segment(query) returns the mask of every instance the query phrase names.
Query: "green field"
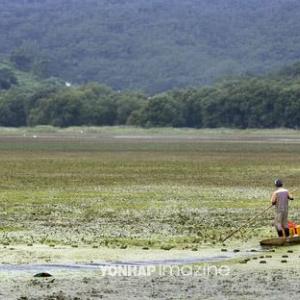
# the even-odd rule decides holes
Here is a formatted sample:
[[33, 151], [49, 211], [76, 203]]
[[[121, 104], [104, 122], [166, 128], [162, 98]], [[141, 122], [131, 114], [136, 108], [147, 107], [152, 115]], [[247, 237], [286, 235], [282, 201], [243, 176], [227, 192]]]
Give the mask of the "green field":
[[[114, 248], [135, 247], [149, 249], [162, 248], [193, 249], [201, 245], [217, 244], [232, 230], [269, 205], [269, 200], [273, 187], [273, 180], [278, 177], [282, 178], [291, 190], [296, 189], [300, 180], [300, 135], [298, 131], [284, 130], [267, 130], [263, 131], [162, 129], [108, 128], [81, 128], [59, 129], [48, 127], [29, 129], [0, 129], [0, 242], [5, 245], [22, 244], [71, 245], [75, 247], [82, 245], [103, 246]], [[236, 235], [231, 241], [248, 240], [258, 243], [260, 238], [274, 235], [272, 224], [273, 215], [271, 211], [258, 220], [249, 228]], [[300, 222], [299, 205], [296, 200], [291, 209], [291, 219]]]

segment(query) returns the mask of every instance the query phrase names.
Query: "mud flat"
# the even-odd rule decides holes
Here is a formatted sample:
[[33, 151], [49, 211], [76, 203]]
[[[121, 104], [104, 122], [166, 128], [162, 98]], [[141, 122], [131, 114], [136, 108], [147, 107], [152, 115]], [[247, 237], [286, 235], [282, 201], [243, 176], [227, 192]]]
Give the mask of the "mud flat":
[[[0, 299], [287, 299], [298, 299], [300, 272], [300, 247], [275, 249], [242, 249], [238, 252], [234, 249], [228, 249], [225, 253], [217, 247], [210, 249], [201, 249], [197, 251], [172, 250], [168, 251], [145, 251], [130, 249], [123, 250], [82, 248], [72, 249], [65, 247], [55, 249], [42, 246], [29, 247], [25, 246], [18, 246], [13, 249], [1, 248], [1, 259], [7, 256], [7, 261], [0, 264]], [[14, 263], [14, 250], [17, 257], [23, 254], [24, 260], [22, 265]], [[38, 278], [33, 275], [47, 271], [52, 277]], [[96, 259], [92, 262], [88, 259]], [[288, 281], [288, 289], [285, 287]]]

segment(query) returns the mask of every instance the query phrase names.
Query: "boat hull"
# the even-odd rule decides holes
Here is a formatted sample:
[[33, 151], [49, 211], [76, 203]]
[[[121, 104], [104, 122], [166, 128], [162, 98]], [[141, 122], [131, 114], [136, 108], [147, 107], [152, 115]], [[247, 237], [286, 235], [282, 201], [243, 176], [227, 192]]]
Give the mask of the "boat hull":
[[300, 244], [300, 236], [296, 236], [298, 237], [292, 237], [288, 239], [284, 238], [275, 238], [267, 239], [260, 241], [260, 245], [263, 246], [285, 246], [297, 244]]

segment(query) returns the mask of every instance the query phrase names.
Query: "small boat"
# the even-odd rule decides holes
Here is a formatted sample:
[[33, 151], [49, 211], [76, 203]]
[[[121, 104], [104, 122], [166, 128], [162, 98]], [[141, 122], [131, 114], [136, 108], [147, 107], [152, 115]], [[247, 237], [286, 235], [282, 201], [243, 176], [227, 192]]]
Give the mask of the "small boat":
[[267, 239], [260, 241], [260, 245], [263, 246], [285, 246], [297, 244], [300, 244], [300, 236], [293, 236], [295, 237], [285, 238], [280, 238], [282, 237]]

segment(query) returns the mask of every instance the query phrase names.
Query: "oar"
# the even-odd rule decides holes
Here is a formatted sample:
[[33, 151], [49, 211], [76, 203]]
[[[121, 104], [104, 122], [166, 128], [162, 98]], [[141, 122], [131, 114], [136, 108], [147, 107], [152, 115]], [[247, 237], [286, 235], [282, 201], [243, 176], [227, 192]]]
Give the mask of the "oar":
[[262, 215], [272, 207], [273, 206], [272, 204], [258, 214], [254, 216], [254, 217], [250, 219], [244, 224], [237, 229], [230, 233], [227, 237], [222, 240], [222, 244], [223, 243], [228, 239], [238, 232], [243, 228], [250, 224], [257, 218]]

